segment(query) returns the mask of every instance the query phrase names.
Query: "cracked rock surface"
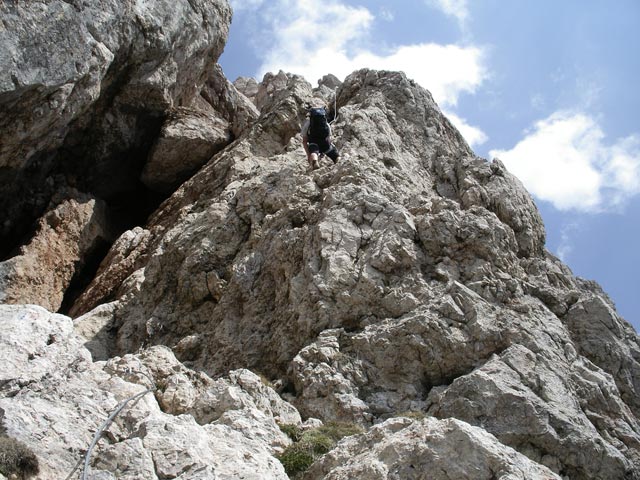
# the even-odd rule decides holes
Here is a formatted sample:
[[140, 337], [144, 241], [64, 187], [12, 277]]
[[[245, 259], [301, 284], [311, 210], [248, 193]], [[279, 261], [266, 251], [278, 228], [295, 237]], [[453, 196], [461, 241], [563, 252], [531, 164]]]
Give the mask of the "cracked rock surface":
[[[618, 317], [605, 293], [576, 277], [544, 248], [545, 233], [540, 215], [528, 193], [497, 159], [492, 162], [476, 157], [437, 107], [428, 92], [398, 73], [363, 70], [350, 75], [338, 89], [339, 118], [334, 127], [342, 159], [335, 167], [325, 162], [318, 171], [307, 172], [297, 127], [304, 117], [304, 105], [317, 94], [302, 78], [281, 73], [268, 79], [270, 88], [261, 89], [261, 115], [245, 136], [223, 151], [180, 188], [149, 220], [145, 239], [125, 257], [102, 266], [108, 270], [129, 269], [129, 278], [112, 289], [118, 290], [113, 309], [114, 353], [122, 354], [152, 343], [170, 346], [182, 360], [215, 376], [236, 368], [256, 368], [281, 384], [303, 416], [371, 425], [406, 412], [421, 412], [441, 419], [456, 417], [495, 436], [500, 443], [567, 478], [637, 477], [640, 431], [636, 415], [638, 392], [638, 340], [631, 327]], [[132, 272], [130, 258], [143, 259]]]
[[87, 340], [74, 333], [72, 319], [51, 313], [38, 306], [4, 306], [0, 307], [0, 354], [5, 362], [0, 381], [0, 407], [4, 412], [3, 425], [8, 435], [21, 441], [41, 457], [40, 478], [53, 480], [67, 477], [84, 455], [95, 433], [122, 402], [154, 386], [155, 390], [132, 403], [117, 416], [93, 452], [89, 478], [120, 479], [212, 478], [287, 479], [284, 469], [274, 456], [291, 442], [281, 431], [275, 422], [300, 423], [299, 413], [283, 400], [256, 375], [246, 370], [233, 371], [226, 377], [215, 380], [182, 365], [166, 347], [157, 347], [105, 361], [93, 362], [90, 353], [82, 344]]
[[[66, 32], [54, 21], [40, 54], [86, 34], [76, 67], [62, 56], [50, 59], [56, 75], [21, 64], [16, 41], [8, 40], [0, 82], [0, 100], [13, 129], [1, 129], [0, 166], [43, 181], [34, 205], [8, 202], [6, 229], [18, 218], [14, 213], [40, 207], [35, 235], [0, 265], [0, 359], [0, 416], [5, 433], [37, 452], [43, 478], [64, 479], [82, 457], [97, 430], [121, 402], [150, 388], [149, 392], [122, 412], [97, 444], [90, 462], [94, 478], [287, 479], [284, 467], [276, 458], [293, 442], [279, 426], [307, 429], [331, 422], [358, 423], [366, 432], [344, 439], [309, 468], [303, 479], [640, 479], [640, 344], [636, 333], [597, 284], [577, 277], [545, 248], [545, 227], [531, 195], [497, 158], [489, 161], [475, 155], [425, 90], [399, 72], [354, 71], [342, 82], [327, 74], [315, 89], [304, 78], [284, 72], [230, 83], [215, 62], [226, 39], [230, 10], [223, 0], [174, 1], [182, 15], [167, 14], [167, 2], [39, 2], [0, 6], [14, 36], [29, 35], [24, 19], [38, 20], [56, 12], [81, 26]], [[122, 173], [103, 158], [126, 158], [115, 144], [137, 148], [135, 181], [168, 195], [147, 219], [120, 234], [79, 295], [69, 295], [76, 271], [99, 242], [111, 237], [109, 202], [119, 195], [83, 188], [82, 171], [51, 171], [66, 154], [91, 152], [84, 169]], [[309, 103], [326, 102], [340, 159], [336, 165], [324, 157], [319, 168], [309, 172], [299, 134]], [[45, 101], [50, 109], [63, 109], [53, 122], [37, 117], [14, 121]], [[114, 126], [115, 137], [83, 136], [80, 132], [102, 133]], [[66, 300], [71, 317], [53, 313]], [[140, 59], [122, 71], [124, 59]]]

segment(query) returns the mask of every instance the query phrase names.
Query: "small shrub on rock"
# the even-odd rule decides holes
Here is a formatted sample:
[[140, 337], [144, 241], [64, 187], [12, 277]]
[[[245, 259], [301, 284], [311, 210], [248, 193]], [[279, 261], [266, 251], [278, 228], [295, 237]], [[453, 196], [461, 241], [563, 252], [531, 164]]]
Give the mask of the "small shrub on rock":
[[12, 438], [4, 436], [0, 436], [0, 473], [7, 477], [14, 475], [22, 479], [30, 478], [39, 473], [39, 463], [36, 455], [24, 444]]
[[338, 441], [344, 437], [361, 433], [365, 430], [354, 424], [331, 422], [319, 427], [304, 431], [296, 425], [289, 424], [280, 426], [281, 430], [289, 436], [295, 443], [286, 448], [278, 458], [283, 465], [290, 478], [298, 478], [300, 474], [307, 470], [315, 460], [332, 449]]
[[292, 441], [297, 442], [300, 440], [303, 432], [299, 426], [295, 424], [283, 424], [279, 426], [280, 430], [288, 436]]
[[299, 474], [307, 470], [312, 464], [315, 461], [316, 455], [314, 455], [312, 447], [309, 444], [295, 443], [285, 449], [285, 450], [278, 458], [282, 464], [287, 474], [290, 478], [294, 478]]

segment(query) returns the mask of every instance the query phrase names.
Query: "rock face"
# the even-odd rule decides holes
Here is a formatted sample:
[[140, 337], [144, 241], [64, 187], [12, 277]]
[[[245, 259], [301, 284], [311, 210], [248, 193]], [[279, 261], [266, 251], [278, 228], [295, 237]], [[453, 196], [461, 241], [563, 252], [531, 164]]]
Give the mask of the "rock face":
[[[148, 222], [145, 241], [101, 266], [104, 271], [122, 272], [108, 288], [116, 293], [113, 309], [114, 350], [120, 355], [148, 344], [170, 345], [180, 359], [217, 376], [235, 368], [256, 368], [283, 383], [303, 416], [370, 424], [412, 410], [438, 418], [455, 417], [495, 435], [500, 442], [559, 475], [571, 478], [601, 478], [605, 470], [612, 478], [639, 477], [638, 344], [634, 331], [617, 316], [605, 294], [578, 278], [544, 250], [544, 226], [529, 194], [499, 161], [488, 162], [475, 156], [426, 92], [400, 74], [364, 70], [349, 76], [338, 91], [339, 120], [333, 125], [344, 160], [308, 174], [297, 131], [306, 105], [316, 93], [302, 78], [283, 74], [269, 77], [259, 119], [248, 132], [181, 187]], [[107, 287], [101, 279], [87, 290]], [[97, 306], [85, 301], [83, 310]], [[612, 358], [606, 351], [621, 352]]]
[[424, 478], [427, 471], [429, 478], [435, 480], [463, 479], [474, 480], [488, 480], [497, 478], [512, 480], [561, 480], [559, 476], [515, 451], [504, 446], [494, 437], [483, 430], [455, 419], [439, 420], [431, 418], [415, 421], [405, 418], [397, 418], [372, 427], [367, 434], [349, 438], [340, 443], [335, 449], [313, 465], [303, 478], [307, 479], [346, 480], [357, 478], [374, 480], [395, 479], [411, 480]]
[[229, 143], [231, 139], [228, 122], [218, 117], [196, 112], [181, 110], [173, 115], [171, 119], [165, 122], [159, 137], [151, 151], [142, 173], [141, 181], [151, 189], [166, 193], [170, 193], [204, 164], [216, 153]]
[[69, 290], [72, 280], [82, 269], [84, 260], [110, 240], [105, 205], [99, 200], [78, 194], [76, 199], [64, 201], [47, 213], [39, 222], [37, 231], [31, 241], [21, 249], [20, 254], [4, 262], [0, 262], [0, 301], [4, 303], [21, 303], [41, 305], [55, 312], [62, 306], [65, 293]]
[[0, 210], [5, 213], [0, 233], [2, 256], [28, 231], [30, 222], [41, 214], [55, 192], [69, 185], [109, 201], [135, 190], [148, 151], [168, 109], [191, 104], [202, 88], [226, 41], [231, 12], [226, 0], [179, 0], [175, 2], [102, 0], [79, 2], [55, 0], [46, 2], [2, 2], [0, 13], [4, 26], [0, 33], [0, 43], [3, 47], [0, 57], [0, 172]]
[[0, 379], [1, 389], [0, 407], [4, 410], [3, 424], [8, 435], [21, 441], [36, 452], [41, 459], [39, 479], [67, 478], [84, 454], [95, 433], [121, 403], [151, 387], [156, 388], [133, 402], [116, 417], [104, 439], [97, 444], [92, 456], [90, 478], [119, 479], [211, 478], [288, 479], [282, 466], [272, 455], [291, 442], [274, 422], [299, 423], [300, 417], [295, 409], [283, 401], [253, 373], [245, 370], [231, 372], [230, 377], [213, 380], [180, 364], [166, 347], [154, 347], [139, 354], [113, 358], [106, 362], [92, 362], [90, 354], [82, 345], [84, 339], [74, 333], [71, 318], [49, 313], [40, 307], [0, 306], [0, 353], [5, 363]]
[[[51, 151], [63, 140], [72, 122], [88, 111], [108, 89], [116, 89], [113, 101], [120, 106], [138, 107], [145, 111], [155, 107], [159, 112], [167, 107], [183, 103], [199, 93], [198, 86], [203, 84], [205, 70], [211, 67], [221, 52], [226, 40], [230, 12], [226, 2], [212, 0], [178, 1], [166, 6], [163, 2], [100, 1], [79, 4], [59, 1], [30, 4], [4, 3], [1, 12], [6, 25], [2, 32], [2, 44], [5, 48], [0, 77], [3, 112], [0, 166], [22, 169], [32, 157], [44, 150]], [[47, 23], [47, 29], [32, 28]], [[34, 106], [33, 110], [25, 109], [27, 105]]]
[[[0, 383], [6, 433], [36, 450], [46, 478], [66, 478], [106, 416], [124, 399], [152, 389], [117, 419], [106, 440], [99, 442], [90, 464], [100, 478], [287, 478], [276, 457], [290, 442], [277, 425], [339, 421], [356, 423], [370, 430], [341, 442], [307, 471], [305, 479], [495, 478], [524, 479], [640, 479], [640, 345], [635, 330], [618, 315], [608, 297], [595, 283], [576, 278], [565, 265], [546, 251], [544, 224], [530, 195], [498, 159], [489, 162], [475, 155], [426, 91], [400, 73], [360, 70], [341, 82], [327, 74], [315, 89], [301, 77], [282, 72], [266, 75], [261, 83], [239, 80], [232, 86], [213, 63], [226, 34], [227, 4], [190, 1], [187, 17], [155, 22], [164, 2], [136, 3], [138, 23], [118, 36], [142, 29], [158, 41], [141, 48], [143, 59], [162, 51], [170, 65], [188, 57], [178, 46], [192, 35], [207, 33], [190, 48], [206, 53], [191, 74], [164, 66], [166, 60], [131, 65], [124, 82], [108, 83], [86, 109], [51, 130], [65, 133], [47, 166], [76, 151], [79, 132], [101, 132], [108, 123], [127, 136], [100, 137], [87, 167], [112, 165], [99, 160], [119, 153], [113, 138], [146, 138], [137, 144], [139, 172], [149, 188], [172, 193], [145, 222], [121, 234], [70, 311], [75, 320], [34, 307], [0, 306], [0, 352], [9, 366]], [[36, 301], [54, 311], [68, 288], [72, 267], [102, 234], [98, 200], [85, 210], [81, 202], [61, 201], [43, 219], [33, 240], [3, 265], [5, 302]], [[338, 116], [332, 126], [342, 159], [335, 165], [324, 159], [320, 169], [308, 172], [299, 132], [308, 104], [323, 100]], [[74, 18], [93, 6], [52, 3], [1, 7], [11, 21], [59, 7]], [[14, 170], [33, 168], [46, 178], [37, 149], [4, 156]], [[39, 97], [41, 90], [16, 88], [0, 101]], [[155, 132], [127, 129], [157, 114]], [[25, 134], [40, 138], [38, 122], [25, 126]], [[115, 62], [103, 77], [111, 80], [122, 63]], [[163, 26], [166, 46], [152, 25]]]
[[237, 90], [247, 97], [250, 100], [255, 103], [255, 99], [259, 88], [259, 84], [254, 78], [248, 77], [238, 77], [233, 83]]
[[259, 112], [253, 103], [231, 83], [225, 77], [219, 65], [215, 65], [209, 74], [206, 82], [201, 92], [201, 96], [215, 111], [220, 112], [222, 116], [230, 122], [231, 132], [235, 138], [240, 137], [253, 123], [259, 117]]

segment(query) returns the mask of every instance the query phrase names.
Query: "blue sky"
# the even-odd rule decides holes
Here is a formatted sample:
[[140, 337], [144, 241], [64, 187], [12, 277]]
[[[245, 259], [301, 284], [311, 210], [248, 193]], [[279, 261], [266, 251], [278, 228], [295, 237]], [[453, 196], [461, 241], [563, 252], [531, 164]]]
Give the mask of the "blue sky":
[[230, 0], [235, 12], [229, 39], [220, 63], [229, 79], [250, 75], [260, 80], [265, 72], [283, 70], [304, 75], [312, 84], [327, 72], [342, 78], [359, 67], [401, 70], [430, 91], [444, 112], [455, 123], [478, 155], [488, 159], [499, 157], [523, 182], [536, 199], [547, 229], [547, 248], [566, 262], [576, 275], [597, 281], [612, 298], [622, 316], [640, 330], [640, 247], [640, 92], [640, 2], [636, 0], [473, 0]]

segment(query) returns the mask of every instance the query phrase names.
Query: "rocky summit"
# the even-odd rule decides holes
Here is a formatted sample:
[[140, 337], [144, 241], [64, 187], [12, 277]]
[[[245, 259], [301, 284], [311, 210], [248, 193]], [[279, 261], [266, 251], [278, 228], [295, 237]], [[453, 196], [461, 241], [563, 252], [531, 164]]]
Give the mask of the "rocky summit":
[[[341, 82], [329, 73], [314, 87], [305, 78], [283, 72], [229, 82], [216, 62], [226, 41], [232, 14], [226, 0], [89, 0], [4, 2], [0, 6], [0, 242], [0, 479], [315, 479], [414, 480], [640, 479], [640, 343], [636, 333], [597, 284], [577, 277], [545, 248], [545, 227], [531, 195], [501, 162], [477, 157], [425, 90], [399, 72], [359, 70]], [[319, 169], [309, 170], [299, 133], [309, 104], [328, 105], [340, 161], [322, 158]]]

